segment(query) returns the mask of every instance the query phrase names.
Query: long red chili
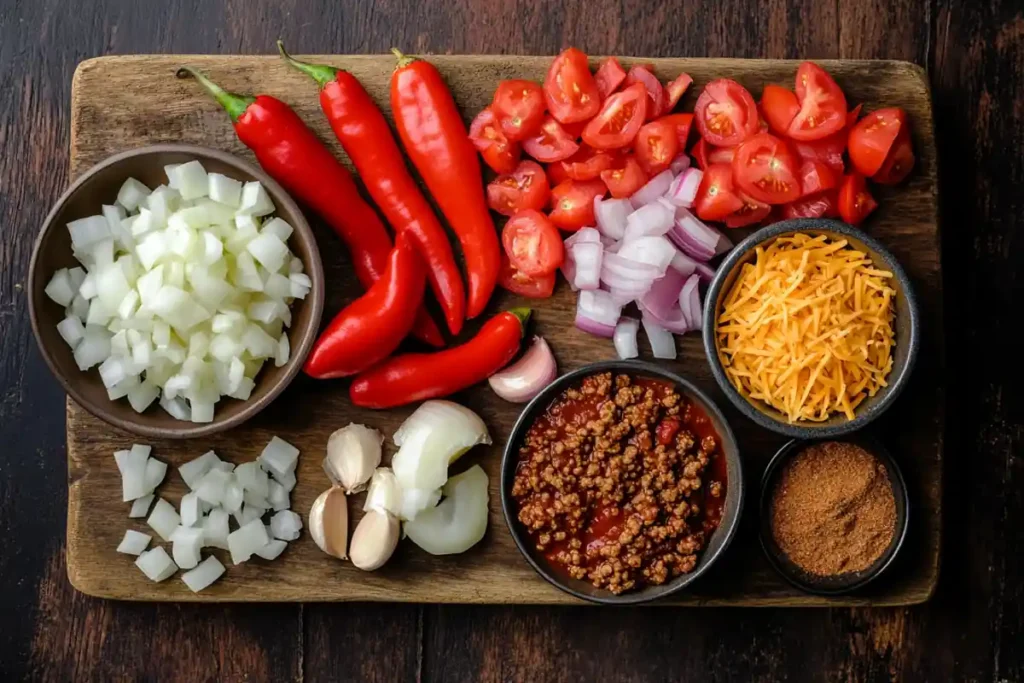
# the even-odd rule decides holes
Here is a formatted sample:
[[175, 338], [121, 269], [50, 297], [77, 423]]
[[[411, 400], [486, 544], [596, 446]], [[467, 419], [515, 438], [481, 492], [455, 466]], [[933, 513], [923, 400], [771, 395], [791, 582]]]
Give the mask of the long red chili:
[[[253, 151], [260, 165], [286, 189], [323, 217], [349, 248], [357, 277], [366, 289], [383, 275], [391, 247], [390, 238], [375, 211], [359, 194], [351, 175], [288, 105], [269, 95], [245, 96], [225, 91], [200, 73], [188, 68], [178, 70], [178, 77], [192, 76], [220, 103], [230, 116], [239, 139]], [[423, 309], [418, 315], [414, 327], [416, 337], [434, 346], [443, 346], [445, 340], [434, 322]]]
[[410, 330], [415, 313], [421, 303], [425, 287], [425, 270], [423, 262], [408, 233], [398, 233], [383, 276], [364, 294], [341, 311], [331, 322], [318, 339], [305, 363], [304, 370], [310, 376], [320, 379], [343, 377], [361, 372], [391, 354]]
[[280, 39], [277, 44], [282, 57], [292, 66], [312, 77], [320, 86], [319, 97], [321, 106], [336, 136], [357, 169], [360, 177], [375, 202], [396, 232], [409, 231], [427, 264], [432, 288], [444, 312], [449, 331], [456, 335], [461, 330], [465, 315], [465, 289], [449, 240], [440, 222], [409, 172], [402, 154], [382, 113], [360, 82], [349, 72], [325, 65], [310, 64], [291, 58]]
[[397, 50], [392, 50], [400, 60], [391, 80], [391, 103], [397, 129], [405, 149], [460, 241], [466, 266], [468, 295], [467, 318], [475, 317], [483, 311], [493, 291], [500, 265], [500, 249], [494, 225], [486, 205], [478, 155], [469, 140], [465, 126], [450, 92], [436, 68], [426, 61], [404, 56]]
[[357, 376], [350, 385], [350, 399], [357, 406], [381, 409], [449, 395], [486, 379], [509, 363], [518, 350], [531, 309], [517, 308], [499, 314], [486, 322], [472, 339], [459, 346], [432, 353], [410, 353], [392, 357]]

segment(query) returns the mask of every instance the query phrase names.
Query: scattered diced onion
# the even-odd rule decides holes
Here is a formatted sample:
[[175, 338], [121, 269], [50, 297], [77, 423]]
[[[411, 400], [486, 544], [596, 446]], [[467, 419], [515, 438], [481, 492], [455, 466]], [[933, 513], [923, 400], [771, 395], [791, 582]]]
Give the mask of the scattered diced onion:
[[620, 359], [626, 359], [635, 358], [639, 355], [638, 351], [637, 336], [639, 328], [639, 321], [633, 318], [622, 317], [615, 328], [613, 339], [617, 354]]
[[225, 567], [216, 557], [211, 555], [204, 560], [197, 566], [189, 571], [184, 573], [181, 577], [183, 581], [193, 592], [198, 593], [211, 585], [221, 577], [225, 571]]

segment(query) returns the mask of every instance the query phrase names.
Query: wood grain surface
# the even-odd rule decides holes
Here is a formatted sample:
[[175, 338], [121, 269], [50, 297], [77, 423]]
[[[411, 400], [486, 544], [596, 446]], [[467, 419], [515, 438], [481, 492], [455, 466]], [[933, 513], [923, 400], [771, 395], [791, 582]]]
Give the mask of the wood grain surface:
[[[0, 675], [4, 680], [367, 681], [725, 681], [1014, 681], [1024, 679], [1024, 652], [1017, 645], [1024, 615], [1024, 521], [1022, 400], [1017, 369], [1007, 362], [1018, 345], [1010, 315], [1024, 290], [1021, 236], [1024, 123], [1024, 16], [1017, 0], [840, 0], [828, 3], [794, 0], [646, 3], [634, 0], [543, 3], [536, 0], [302, 0], [11, 0], [0, 4], [0, 379]], [[297, 52], [381, 54], [394, 44], [414, 52], [550, 54], [571, 43], [589, 52], [701, 57], [907, 59], [927, 68], [932, 89], [939, 154], [947, 350], [946, 490], [941, 580], [934, 598], [919, 607], [832, 610], [624, 609], [402, 605], [398, 604], [177, 605], [113, 602], [86, 597], [68, 585], [64, 561], [67, 473], [65, 468], [63, 396], [34, 347], [22, 288], [34, 230], [68, 181], [71, 77], [79, 61], [96, 55], [152, 52], [269, 54], [278, 36]]]
[[[747, 502], [737, 538], [706, 578], [672, 600], [672, 604], [761, 605], [913, 604], [929, 598], [937, 580], [939, 563], [943, 390], [941, 295], [932, 114], [927, 82], [919, 68], [906, 62], [822, 62], [851, 98], [871, 110], [884, 105], [903, 106], [912, 122], [918, 163], [910, 182], [881, 194], [881, 208], [867, 226], [905, 264], [926, 312], [921, 367], [879, 430], [907, 476], [912, 493], [911, 530], [894, 572], [863, 593], [833, 598], [805, 595], [776, 574], [765, 560], [756, 534], [760, 472], [786, 439], [767, 433], [731, 408], [711, 377], [698, 333], [679, 339], [680, 358], [665, 366], [698, 382], [724, 409], [737, 437], [747, 475]], [[69, 501], [67, 553], [68, 576], [78, 590], [100, 597], [145, 600], [251, 601], [377, 600], [388, 601], [496, 603], [580, 603], [538, 577], [519, 553], [502, 518], [499, 484], [501, 452], [522, 406], [506, 403], [483, 383], [452, 398], [478, 411], [491, 431], [494, 445], [474, 449], [461, 462], [479, 462], [490, 475], [490, 530], [484, 542], [461, 556], [436, 558], [405, 542], [383, 570], [367, 573], [322, 554], [306, 533], [274, 563], [254, 561], [229, 569], [224, 580], [196, 595], [179, 580], [153, 584], [115, 549], [126, 527], [148, 530], [142, 519], [127, 523], [113, 451], [129, 447], [133, 440], [69, 401], [68, 432]], [[197, 67], [230, 92], [271, 93], [292, 105], [338, 155], [344, 155], [321, 114], [314, 83], [273, 57], [136, 56], [99, 58], [81, 64], [73, 80], [71, 108], [71, 176], [125, 148], [172, 141], [210, 146], [253, 157], [236, 138], [228, 116], [194, 82], [170, 77], [182, 63]], [[301, 378], [260, 415], [238, 428], [213, 437], [178, 442], [148, 440], [157, 456], [177, 466], [211, 448], [236, 463], [254, 458], [274, 433], [302, 450], [292, 504], [303, 516], [328, 483], [320, 465], [330, 432], [353, 422], [370, 425], [390, 436], [415, 406], [389, 411], [360, 410], [349, 402], [346, 381], [317, 382]], [[499, 290], [483, 318], [516, 305], [534, 306], [531, 328], [550, 342], [563, 371], [615, 356], [611, 342], [581, 332], [572, 325], [577, 297], [563, 281], [552, 298], [532, 303]], [[490, 102], [496, 82], [504, 78], [544, 79], [550, 57], [439, 56], [432, 59], [446, 79], [467, 121]], [[684, 71], [694, 77], [694, 90], [681, 105], [689, 110], [703, 84], [716, 77], [731, 77], [758, 93], [766, 82], [792, 82], [798, 62], [776, 60], [656, 59], [655, 72], [668, 81]], [[307, 211], [321, 246], [328, 292], [324, 322], [361, 291], [347, 256], [329, 229]], [[309, 59], [346, 69], [361, 81], [389, 117], [388, 87], [395, 60], [390, 56], [317, 56]], [[176, 505], [187, 488], [173, 472], [158, 492]], [[361, 495], [349, 501], [353, 524], [361, 515]], [[473, 321], [463, 336], [474, 333], [480, 321]]]

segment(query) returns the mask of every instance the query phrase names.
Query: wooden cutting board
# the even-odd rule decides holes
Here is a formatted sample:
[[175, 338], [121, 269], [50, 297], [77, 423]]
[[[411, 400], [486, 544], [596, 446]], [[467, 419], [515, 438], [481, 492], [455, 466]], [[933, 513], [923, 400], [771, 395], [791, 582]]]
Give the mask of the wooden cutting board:
[[[669, 605], [900, 605], [926, 601], [935, 587], [939, 568], [944, 386], [941, 277], [936, 195], [936, 159], [930, 96], [924, 70], [905, 62], [823, 62], [854, 103], [863, 103], [867, 111], [886, 105], [906, 108], [913, 126], [917, 166], [906, 185], [877, 191], [881, 206], [865, 226], [899, 258], [914, 281], [924, 312], [922, 352], [912, 382], [889, 413], [873, 428], [901, 464], [910, 489], [911, 523], [907, 543], [890, 573], [862, 594], [832, 598], [804, 595], [777, 577], [763, 556], [757, 536], [759, 480], [768, 459], [785, 440], [757, 427], [734, 410], [712, 380], [697, 333], [679, 340], [679, 359], [666, 365], [708, 390], [727, 415], [739, 439], [746, 475], [746, 502], [738, 535], [711, 572]], [[69, 400], [67, 407], [69, 490], [67, 565], [71, 583], [85, 593], [108, 598], [169, 601], [380, 601], [561, 604], [578, 602], [538, 577], [517, 550], [503, 520], [498, 492], [500, 452], [518, 411], [482, 385], [454, 397], [477, 410], [489, 426], [496, 445], [471, 451], [463, 460], [482, 465], [491, 478], [490, 527], [485, 540], [462, 556], [432, 557], [405, 541], [385, 568], [369, 574], [320, 553], [306, 532], [274, 563], [255, 560], [233, 567], [223, 551], [215, 551], [229, 569], [223, 579], [202, 594], [194, 594], [177, 578], [153, 584], [116, 548], [126, 528], [149, 531], [142, 520], [128, 520], [128, 505], [120, 502], [120, 480], [112, 453], [139, 440], [96, 419]], [[72, 92], [71, 177], [113, 153], [143, 145], [172, 142], [206, 145], [255, 159], [235, 137], [228, 116], [191, 81], [173, 77], [180, 64], [198, 67], [229, 91], [273, 94], [292, 105], [340, 157], [348, 163], [320, 112], [314, 83], [271, 56], [124, 56], [84, 61], [75, 74]], [[279, 435], [302, 449], [292, 507], [305, 517], [315, 497], [329, 485], [320, 467], [327, 436], [352, 421], [370, 424], [390, 436], [412, 409], [375, 412], [355, 408], [348, 402], [346, 382], [315, 382], [301, 376], [274, 404], [249, 423], [233, 431], [200, 441], [153, 442], [153, 455], [176, 466], [212, 448], [223, 458], [240, 463], [254, 458], [273, 434]], [[543, 79], [550, 57], [492, 56], [439, 56], [430, 58], [444, 74], [467, 121], [489, 102], [498, 80], [508, 78]], [[611, 343], [573, 329], [575, 298], [563, 281], [552, 298], [536, 305], [533, 330], [549, 339], [563, 371], [615, 355]], [[767, 82], [792, 83], [797, 62], [717, 59], [647, 59], [664, 81], [686, 71], [696, 80], [682, 107], [690, 111], [703, 83], [718, 77], [733, 77], [757, 94]], [[321, 246], [328, 291], [324, 321], [359, 293], [346, 253], [329, 229], [310, 215]], [[389, 56], [319, 56], [314, 60], [351, 70], [388, 114], [387, 87], [395, 60]], [[186, 487], [175, 470], [171, 469], [158, 494], [177, 504]], [[492, 311], [529, 303], [502, 291], [491, 303]], [[354, 525], [361, 513], [362, 495], [349, 501]], [[640, 355], [651, 357], [643, 339]]]

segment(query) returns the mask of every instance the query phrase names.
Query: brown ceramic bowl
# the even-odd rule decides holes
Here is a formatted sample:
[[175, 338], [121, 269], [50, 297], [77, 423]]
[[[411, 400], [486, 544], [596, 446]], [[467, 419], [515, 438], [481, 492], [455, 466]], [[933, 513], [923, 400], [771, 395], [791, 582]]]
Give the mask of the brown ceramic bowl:
[[[322, 265], [313, 233], [299, 208], [281, 186], [260, 170], [228, 153], [198, 146], [166, 144], [141, 148], [117, 154], [87, 170], [67, 189], [47, 216], [35, 244], [30, 264], [29, 281], [30, 311], [32, 328], [43, 357], [68, 394], [92, 414], [115, 426], [143, 436], [162, 438], [194, 438], [225, 430], [240, 424], [259, 412], [284, 390], [300, 370], [317, 334], [324, 298]], [[296, 300], [292, 308], [292, 324], [289, 330], [291, 356], [287, 364], [279, 368], [268, 362], [257, 376], [254, 390], [247, 401], [224, 398], [217, 404], [213, 421], [208, 424], [175, 420], [154, 402], [143, 414], [136, 413], [125, 399], [110, 401], [95, 367], [84, 373], [77, 368], [71, 349], [57, 333], [56, 325], [65, 315], [63, 308], [48, 298], [43, 291], [52, 275], [59, 268], [78, 265], [72, 255], [70, 237], [65, 225], [70, 221], [100, 213], [102, 204], [112, 204], [122, 183], [133, 176], [151, 188], [166, 183], [163, 166], [197, 158], [209, 172], [219, 172], [242, 181], [259, 181], [267, 190], [277, 209], [276, 214], [293, 226], [294, 232], [289, 241], [289, 248], [301, 259], [313, 287], [304, 300]]]

